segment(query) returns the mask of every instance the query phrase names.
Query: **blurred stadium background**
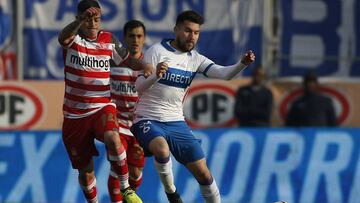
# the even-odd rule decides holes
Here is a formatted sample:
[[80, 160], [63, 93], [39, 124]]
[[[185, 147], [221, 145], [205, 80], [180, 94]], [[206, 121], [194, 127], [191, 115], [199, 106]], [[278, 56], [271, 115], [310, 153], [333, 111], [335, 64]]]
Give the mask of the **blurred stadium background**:
[[[172, 37], [172, 31], [177, 13], [187, 9], [196, 10], [204, 16], [205, 20], [197, 49], [217, 63], [227, 65], [236, 62], [241, 54], [250, 48], [257, 54], [257, 61], [232, 81], [226, 82], [205, 79], [200, 77], [195, 80], [185, 103], [185, 114], [196, 135], [202, 140], [202, 145], [208, 157], [208, 163], [219, 185], [224, 203], [262, 203], [283, 200], [289, 203], [345, 203], [360, 203], [360, 131], [358, 127], [360, 123], [360, 99], [357, 95], [360, 91], [360, 0], [224, 0], [100, 0], [103, 10], [103, 28], [112, 31], [122, 40], [122, 27], [127, 20], [136, 19], [143, 21], [147, 27], [147, 47], [163, 38]], [[63, 85], [62, 51], [57, 42], [57, 32], [74, 18], [77, 0], [0, 0], [0, 202], [84, 202], [75, 173], [71, 168], [61, 140]], [[283, 128], [283, 120], [289, 105], [296, 97], [301, 84], [301, 77], [307, 70], [314, 70], [320, 77], [320, 83], [328, 88], [323, 92], [331, 97], [336, 108], [338, 128]], [[237, 121], [233, 116], [234, 97], [236, 89], [248, 82], [251, 69], [263, 63], [275, 101], [273, 108], [271, 128], [237, 128]], [[144, 180], [139, 192], [145, 203], [165, 202], [165, 197], [150, 157], [144, 172]], [[182, 166], [174, 164], [175, 182], [185, 202], [201, 202], [200, 192], [195, 181]], [[101, 156], [95, 160], [100, 202], [109, 202], [106, 189], [108, 169], [103, 150], [100, 145]]]

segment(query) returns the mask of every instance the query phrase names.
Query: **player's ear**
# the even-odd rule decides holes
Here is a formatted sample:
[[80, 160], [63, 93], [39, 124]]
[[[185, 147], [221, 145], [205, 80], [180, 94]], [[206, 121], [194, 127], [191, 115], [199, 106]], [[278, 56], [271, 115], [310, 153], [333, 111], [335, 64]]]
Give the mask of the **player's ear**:
[[173, 29], [175, 33], [176, 32], [178, 31], [178, 27], [176, 26], [175, 25]]

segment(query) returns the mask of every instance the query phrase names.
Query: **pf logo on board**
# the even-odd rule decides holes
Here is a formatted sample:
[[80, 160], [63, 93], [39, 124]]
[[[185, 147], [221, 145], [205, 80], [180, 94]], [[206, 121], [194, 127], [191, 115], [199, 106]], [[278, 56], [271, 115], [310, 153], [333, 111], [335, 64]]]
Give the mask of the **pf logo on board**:
[[26, 88], [22, 86], [12, 85], [0, 85], [0, 130], [23, 130], [30, 129], [38, 123], [41, 119], [43, 115], [43, 104], [40, 99], [33, 91]]
[[233, 111], [235, 99], [235, 91], [228, 86], [220, 82], [218, 83], [205, 83], [193, 84], [188, 91], [186, 99], [184, 103], [184, 111], [185, 117], [187, 122], [191, 128], [215, 128], [230, 127], [236, 125], [236, 120], [233, 116]]

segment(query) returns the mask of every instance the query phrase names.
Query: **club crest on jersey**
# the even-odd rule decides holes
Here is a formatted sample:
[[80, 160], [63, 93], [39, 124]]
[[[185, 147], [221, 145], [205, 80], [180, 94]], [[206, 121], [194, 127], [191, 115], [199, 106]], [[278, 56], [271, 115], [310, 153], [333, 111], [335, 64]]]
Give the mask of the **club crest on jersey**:
[[168, 63], [172, 60], [168, 57], [165, 57], [160, 61]]

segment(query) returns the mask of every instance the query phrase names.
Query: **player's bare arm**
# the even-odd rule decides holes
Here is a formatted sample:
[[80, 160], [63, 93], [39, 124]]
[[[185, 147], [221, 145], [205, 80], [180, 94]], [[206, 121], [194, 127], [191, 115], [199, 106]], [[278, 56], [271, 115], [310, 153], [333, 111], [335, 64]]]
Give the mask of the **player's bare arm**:
[[165, 62], [160, 62], [162, 63], [158, 63], [156, 67], [156, 71], [148, 77], [146, 78], [142, 77], [138, 77], [136, 81], [135, 88], [137, 92], [141, 93], [150, 88], [159, 80], [160, 80], [163, 75], [168, 69], [168, 64]]
[[133, 70], [138, 71], [144, 71], [144, 76], [147, 77], [151, 75], [154, 69], [152, 65], [144, 62], [143, 60], [130, 57], [129, 57], [127, 61], [128, 66]]
[[79, 30], [81, 26], [85, 21], [93, 16], [99, 15], [101, 13], [100, 9], [92, 7], [83, 12], [78, 16], [77, 16], [75, 20], [63, 28], [60, 32], [58, 38], [58, 40], [61, 45], [66, 47], [68, 45], [72, 42]]

